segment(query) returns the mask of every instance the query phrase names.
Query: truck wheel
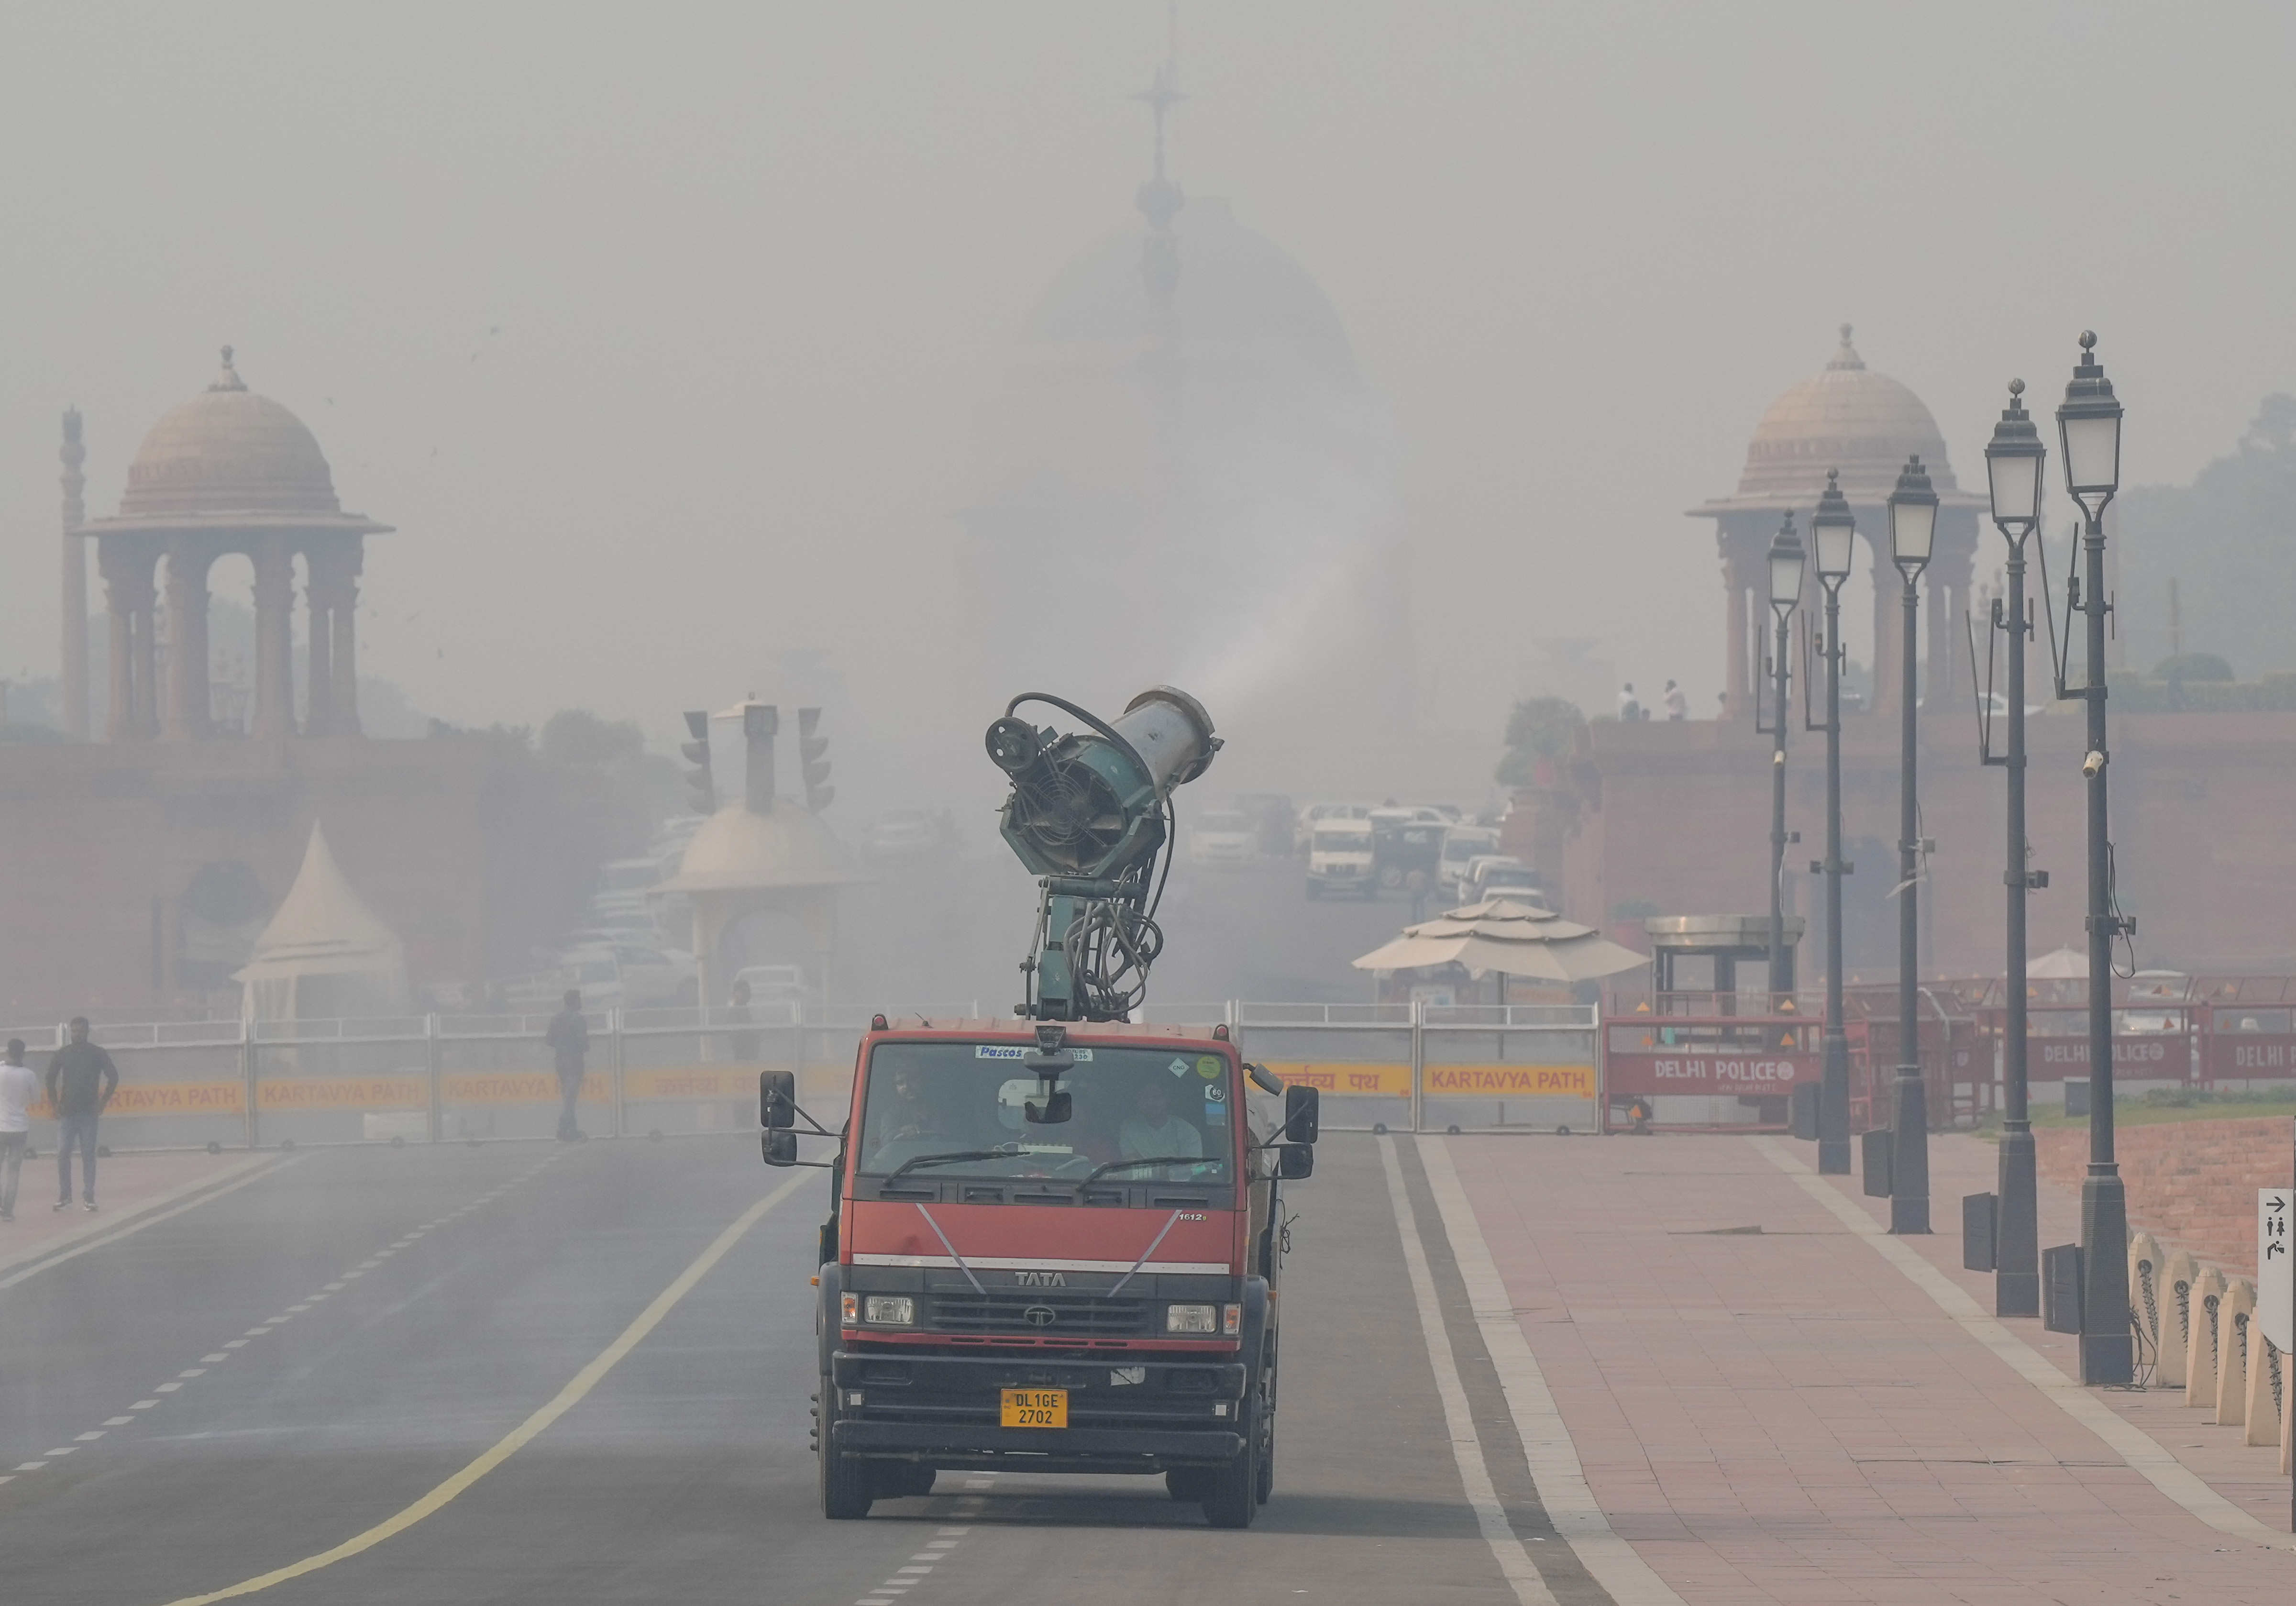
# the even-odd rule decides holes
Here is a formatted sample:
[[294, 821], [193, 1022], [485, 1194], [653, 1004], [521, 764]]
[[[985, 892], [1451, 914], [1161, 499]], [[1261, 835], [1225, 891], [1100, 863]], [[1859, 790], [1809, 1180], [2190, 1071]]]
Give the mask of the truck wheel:
[[869, 1463], [860, 1458], [841, 1454], [834, 1448], [834, 1426], [839, 1415], [838, 1391], [832, 1378], [825, 1375], [820, 1379], [819, 1484], [823, 1514], [830, 1520], [854, 1520], [866, 1517], [876, 1495], [873, 1475]]
[[1404, 885], [1404, 873], [1399, 866], [1390, 864], [1381, 869], [1378, 875], [1379, 885], [1385, 889], [1394, 890]]
[[1213, 1528], [1239, 1529], [1250, 1526], [1259, 1504], [1259, 1430], [1257, 1408], [1248, 1408], [1243, 1449], [1231, 1463], [1210, 1470], [1201, 1503], [1208, 1523]]

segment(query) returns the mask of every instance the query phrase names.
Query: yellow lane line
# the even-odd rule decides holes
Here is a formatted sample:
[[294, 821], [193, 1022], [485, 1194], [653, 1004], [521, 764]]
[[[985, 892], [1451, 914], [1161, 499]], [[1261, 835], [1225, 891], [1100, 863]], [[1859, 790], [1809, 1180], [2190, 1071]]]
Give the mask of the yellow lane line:
[[474, 1461], [393, 1516], [329, 1550], [226, 1588], [168, 1602], [168, 1606], [201, 1606], [256, 1593], [319, 1570], [362, 1553], [402, 1532], [446, 1506], [534, 1439], [585, 1397], [611, 1370], [644, 1339], [759, 1219], [798, 1189], [805, 1177], [791, 1178], [742, 1213], [602, 1352], [572, 1378], [557, 1395]]

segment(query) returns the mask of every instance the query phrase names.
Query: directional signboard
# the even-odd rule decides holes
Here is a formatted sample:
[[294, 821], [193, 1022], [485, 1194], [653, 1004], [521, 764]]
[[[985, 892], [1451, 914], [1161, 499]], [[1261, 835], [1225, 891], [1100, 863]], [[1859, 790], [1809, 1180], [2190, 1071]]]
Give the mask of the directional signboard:
[[2292, 1264], [2296, 1264], [2296, 1189], [2280, 1188], [2259, 1190], [2257, 1302], [2255, 1315], [2269, 1341], [2284, 1355], [2296, 1348], [2296, 1311], [2292, 1311], [2292, 1296], [2296, 1294], [2296, 1275], [2292, 1275]]

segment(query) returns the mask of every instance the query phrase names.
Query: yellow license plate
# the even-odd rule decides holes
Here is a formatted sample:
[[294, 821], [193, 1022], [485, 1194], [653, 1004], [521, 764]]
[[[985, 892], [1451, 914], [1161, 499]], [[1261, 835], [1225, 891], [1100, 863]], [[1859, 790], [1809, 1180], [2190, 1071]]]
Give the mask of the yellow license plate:
[[1010, 1428], [1065, 1429], [1068, 1425], [1068, 1392], [1063, 1389], [1007, 1389], [1001, 1390], [1001, 1426]]

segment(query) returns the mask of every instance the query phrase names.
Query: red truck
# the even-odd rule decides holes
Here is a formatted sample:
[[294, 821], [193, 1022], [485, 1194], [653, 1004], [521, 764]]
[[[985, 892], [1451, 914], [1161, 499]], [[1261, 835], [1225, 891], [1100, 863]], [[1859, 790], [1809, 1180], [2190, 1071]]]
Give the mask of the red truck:
[[[832, 1209], [820, 1234], [816, 1439], [822, 1510], [832, 1520], [865, 1517], [874, 1500], [928, 1493], [939, 1470], [962, 1467], [1061, 1473], [1161, 1473], [1174, 1500], [1199, 1503], [1213, 1527], [1245, 1528], [1272, 1488], [1280, 1349], [1280, 1274], [1287, 1246], [1282, 1184], [1310, 1175], [1319, 1117], [1316, 1089], [1284, 1086], [1240, 1058], [1226, 1028], [985, 1020], [888, 1022], [881, 1014], [860, 1042], [849, 1120], [834, 1133], [797, 1110], [790, 1072], [763, 1073], [760, 1107], [767, 1164], [823, 1164], [833, 1171]], [[797, 1160], [799, 1119], [840, 1143], [832, 1160]]]

